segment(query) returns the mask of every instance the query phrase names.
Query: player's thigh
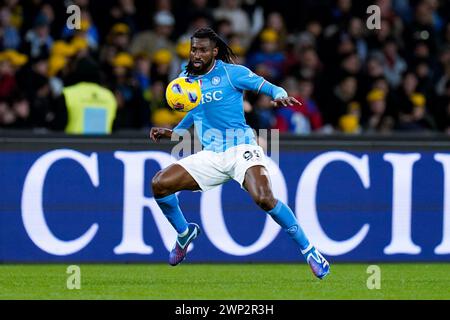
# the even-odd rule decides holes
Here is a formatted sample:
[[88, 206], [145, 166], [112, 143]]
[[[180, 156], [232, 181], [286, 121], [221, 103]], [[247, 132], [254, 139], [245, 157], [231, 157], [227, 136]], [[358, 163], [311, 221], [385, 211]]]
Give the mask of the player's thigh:
[[255, 165], [247, 169], [245, 173], [245, 177], [243, 182], [243, 186], [250, 194], [253, 198], [257, 198], [262, 196], [267, 197], [273, 197], [272, 191], [271, 184], [268, 171], [266, 167], [262, 165]]
[[256, 189], [256, 186], [260, 186], [264, 189], [270, 189], [270, 182], [268, 178], [268, 172], [266, 168], [266, 164], [264, 151], [260, 146], [250, 145], [240, 145], [230, 149], [227, 152], [228, 162], [232, 164], [232, 169], [229, 174], [241, 185], [241, 187], [250, 192]]
[[190, 174], [200, 187], [202, 191], [206, 191], [224, 183], [231, 178], [224, 168], [223, 154], [204, 150], [182, 159], [177, 162], [180, 165]]
[[195, 191], [201, 189], [197, 183], [185, 168], [180, 165], [175, 163], [163, 169], [156, 174], [152, 180], [152, 184], [154, 191], [157, 189], [157, 191], [164, 191], [172, 193], [183, 190], [191, 190]]

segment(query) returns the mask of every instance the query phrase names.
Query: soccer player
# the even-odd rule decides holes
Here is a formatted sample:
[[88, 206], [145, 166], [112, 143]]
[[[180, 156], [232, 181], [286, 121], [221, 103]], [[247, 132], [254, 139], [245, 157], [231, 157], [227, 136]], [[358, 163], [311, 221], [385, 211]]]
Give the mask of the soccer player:
[[281, 107], [300, 103], [294, 98], [288, 96], [285, 90], [270, 83], [243, 66], [234, 64], [232, 58], [234, 54], [222, 39], [210, 28], [203, 28], [196, 31], [191, 38], [190, 58], [186, 70], [179, 75], [190, 77], [201, 82], [202, 92], [202, 100], [199, 106], [189, 112], [173, 130], [155, 127], [151, 128], [150, 136], [153, 141], [157, 141], [161, 138], [171, 138], [173, 132], [181, 136], [193, 124], [201, 140], [203, 150], [180, 160], [157, 173], [152, 180], [152, 190], [157, 203], [168, 220], [178, 233], [174, 247], [169, 256], [169, 263], [174, 266], [185, 260], [189, 244], [201, 233], [197, 224], [187, 222], [180, 208], [176, 192], [182, 190], [205, 191], [222, 184], [231, 179], [236, 180], [250, 195], [257, 205], [274, 219], [297, 244], [315, 276], [321, 279], [329, 273], [329, 263], [308, 240], [291, 209], [273, 195], [262, 148], [257, 145], [252, 129], [246, 124], [243, 109], [243, 90], [250, 90], [271, 96], [273, 105]]

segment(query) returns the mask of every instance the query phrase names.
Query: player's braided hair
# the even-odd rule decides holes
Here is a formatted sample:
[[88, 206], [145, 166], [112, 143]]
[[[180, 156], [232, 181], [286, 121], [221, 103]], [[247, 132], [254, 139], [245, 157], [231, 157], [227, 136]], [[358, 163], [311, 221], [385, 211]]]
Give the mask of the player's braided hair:
[[[205, 38], [210, 39], [218, 49], [218, 53], [215, 59], [219, 59], [227, 63], [234, 63], [233, 58], [236, 58], [236, 56], [230, 47], [226, 43], [215, 31], [210, 28], [201, 28], [197, 30], [191, 37], [191, 42], [193, 38], [207, 39]], [[186, 67], [186, 71], [188, 74], [192, 74], [194, 70], [192, 68], [191, 63], [188, 63]]]

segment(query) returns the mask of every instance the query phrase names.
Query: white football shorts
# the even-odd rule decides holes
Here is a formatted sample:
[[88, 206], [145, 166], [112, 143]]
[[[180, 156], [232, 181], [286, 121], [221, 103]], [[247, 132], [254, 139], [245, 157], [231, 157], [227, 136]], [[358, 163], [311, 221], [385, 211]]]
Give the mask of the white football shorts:
[[182, 166], [193, 178], [198, 184], [202, 191], [207, 191], [232, 179], [238, 182], [244, 190], [243, 185], [247, 169], [253, 166], [260, 165], [267, 168], [264, 151], [260, 146], [246, 144], [242, 144], [230, 148], [223, 152], [218, 153], [213, 151], [203, 150], [194, 154], [181, 159], [175, 163]]

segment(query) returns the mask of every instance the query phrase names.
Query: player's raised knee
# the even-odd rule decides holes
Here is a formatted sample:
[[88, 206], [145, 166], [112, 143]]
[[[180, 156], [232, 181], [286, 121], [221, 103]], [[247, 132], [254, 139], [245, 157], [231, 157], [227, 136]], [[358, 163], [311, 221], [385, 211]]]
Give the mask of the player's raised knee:
[[162, 174], [162, 171], [158, 171], [155, 175], [152, 180], [152, 188], [154, 197], [158, 198], [163, 197], [169, 194], [170, 194], [169, 186], [167, 182], [164, 178]]

